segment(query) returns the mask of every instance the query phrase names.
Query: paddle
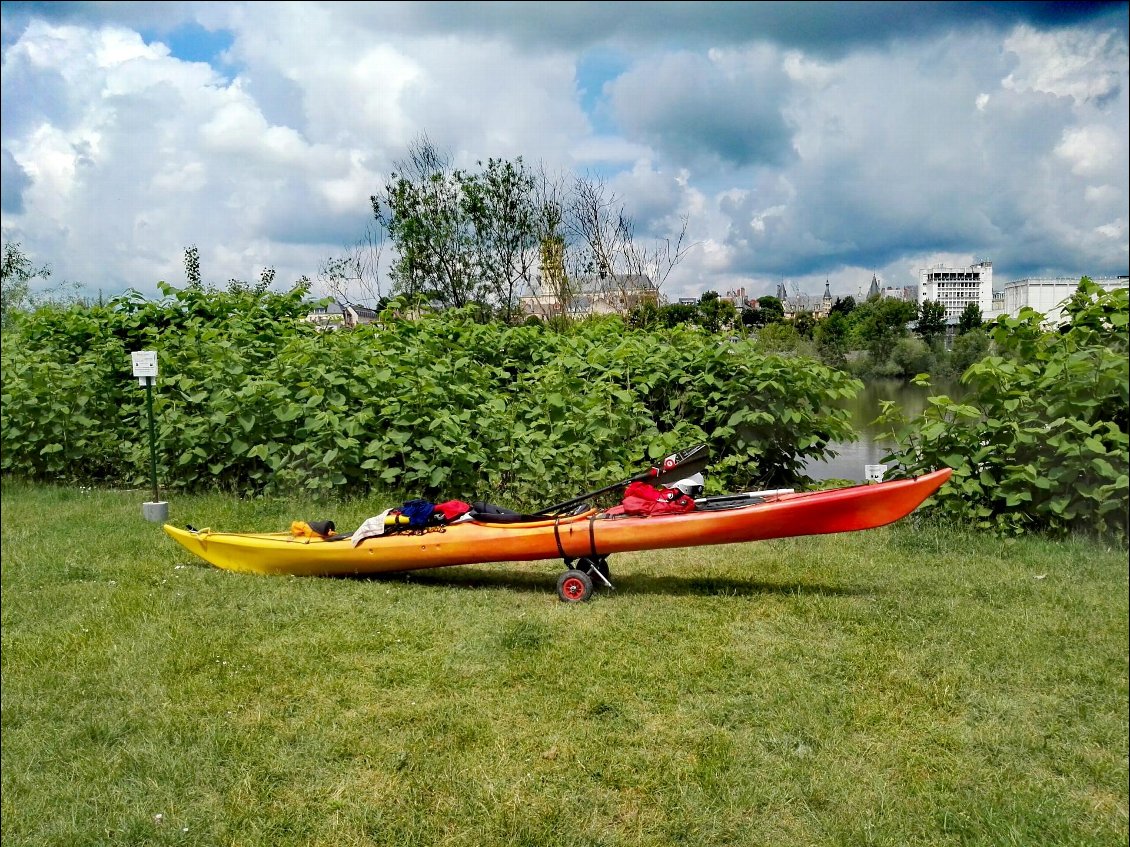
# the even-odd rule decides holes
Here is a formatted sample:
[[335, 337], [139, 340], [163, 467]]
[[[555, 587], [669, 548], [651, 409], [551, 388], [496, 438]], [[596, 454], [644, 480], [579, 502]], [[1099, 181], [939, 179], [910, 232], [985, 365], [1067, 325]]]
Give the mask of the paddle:
[[553, 514], [591, 498], [626, 486], [633, 482], [648, 481], [661, 484], [667, 482], [682, 479], [704, 470], [709, 461], [709, 451], [707, 445], [701, 444], [675, 454], [665, 459], [662, 468], [652, 468], [628, 479], [579, 496], [547, 508], [538, 510], [538, 514]]

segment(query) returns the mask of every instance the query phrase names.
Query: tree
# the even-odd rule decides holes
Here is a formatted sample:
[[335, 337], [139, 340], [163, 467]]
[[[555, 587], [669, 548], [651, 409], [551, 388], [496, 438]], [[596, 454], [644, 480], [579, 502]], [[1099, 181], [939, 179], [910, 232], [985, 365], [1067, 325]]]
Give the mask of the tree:
[[660, 317], [664, 325], [668, 327], [673, 327], [683, 324], [690, 324], [696, 322], [698, 315], [697, 305], [678, 303], [672, 303], [660, 307]]
[[806, 338], [812, 338], [816, 322], [815, 318], [811, 312], [807, 311], [800, 311], [794, 317], [792, 323], [800, 336]]
[[30, 290], [30, 282], [37, 277], [47, 279], [50, 275], [50, 269], [46, 266], [37, 268], [23, 252], [19, 242], [10, 242], [4, 245], [0, 259], [0, 326], [7, 328], [15, 314], [23, 311], [32, 305], [33, 299]]
[[570, 276], [567, 260], [567, 243], [565, 235], [566, 203], [566, 185], [564, 177], [549, 174], [543, 167], [535, 180], [533, 202], [535, 214], [534, 225], [537, 236], [540, 273], [532, 275], [528, 282], [528, 289], [541, 306], [541, 311], [547, 316], [563, 321], [567, 318], [580, 291], [575, 278]]
[[[186, 273], [187, 289], [198, 291], [208, 291], [214, 293], [218, 290], [216, 286], [203, 284], [199, 250], [196, 245], [192, 245], [184, 250], [184, 264]], [[227, 285], [227, 291], [234, 294], [246, 292], [260, 295], [266, 292], [274, 281], [276, 274], [275, 269], [269, 266], [261, 269], [258, 283], [252, 283], [235, 278], [229, 278]], [[297, 285], [307, 285], [304, 277]]]
[[896, 341], [888, 359], [891, 375], [911, 378], [920, 373], [927, 373], [933, 370], [935, 365], [935, 359], [934, 354], [929, 345], [922, 339], [911, 337], [906, 337]]
[[383, 252], [383, 234], [371, 224], [361, 239], [344, 255], [324, 260], [317, 274], [330, 295], [338, 302], [359, 303], [377, 307], [385, 298], [380, 281], [380, 265]]
[[969, 302], [965, 307], [959, 317], [956, 330], [956, 334], [960, 336], [979, 328], [983, 325], [983, 320], [982, 313], [978, 305], [973, 302]]
[[635, 304], [629, 295], [646, 277], [657, 300], [659, 287], [685, 254], [686, 219], [678, 236], [647, 247], [635, 237], [633, 223], [616, 196], [597, 180], [578, 178], [567, 179], [529, 172], [520, 158], [512, 162], [495, 158], [478, 163], [478, 172], [460, 171], [424, 136], [410, 146], [407, 160], [397, 163], [381, 195], [370, 198], [374, 218], [393, 243], [396, 255], [388, 270], [395, 292], [434, 301], [443, 307], [459, 307], [472, 303], [490, 303], [508, 322], [514, 318], [518, 295], [525, 289], [541, 302], [543, 312], [568, 315], [579, 291], [578, 280], [590, 275], [609, 292], [620, 287], [619, 301], [625, 312]]
[[375, 219], [396, 245], [398, 254], [390, 269], [395, 292], [408, 295], [413, 301], [434, 300], [445, 306], [458, 308], [481, 299], [484, 293], [477, 265], [471, 226], [462, 203], [460, 179], [447, 158], [424, 136], [410, 145], [408, 159], [397, 162], [381, 197], [371, 196], [370, 201]]
[[186, 274], [186, 279], [188, 287], [194, 289], [202, 289], [203, 285], [202, 281], [199, 249], [196, 245], [192, 245], [186, 249], [184, 255], [184, 262]]
[[572, 266], [578, 274], [597, 277], [601, 285], [619, 287], [620, 301], [627, 306], [629, 290], [645, 279], [649, 280], [657, 296], [667, 277], [685, 256], [688, 248], [684, 243], [689, 220], [681, 218], [681, 229], [674, 239], [665, 238], [649, 247], [636, 238], [635, 225], [618, 198], [599, 179], [576, 177], [567, 206], [566, 232], [574, 259]]
[[624, 271], [622, 260], [626, 245], [631, 237], [631, 222], [622, 207], [617, 208], [617, 199], [614, 194], [610, 194], [603, 183], [596, 180], [576, 178], [569, 208], [569, 230], [579, 252], [581, 272], [607, 280]]
[[774, 296], [765, 296], [758, 299], [758, 311], [760, 311], [764, 319], [761, 325], [782, 321], [784, 317], [784, 307], [780, 299]]
[[504, 322], [511, 323], [515, 315], [518, 291], [529, 284], [538, 255], [540, 240], [536, 225], [539, 217], [534, 200], [534, 176], [527, 171], [520, 157], [514, 162], [490, 158], [481, 174], [458, 174], [463, 207], [473, 231], [473, 243], [478, 271]]
[[837, 311], [833, 309], [827, 318], [817, 323], [814, 329], [814, 337], [821, 359], [827, 364], [837, 367], [842, 367], [846, 365], [848, 326], [848, 321], [843, 311]]
[[854, 297], [850, 295], [844, 298], [837, 297], [830, 310], [830, 314], [838, 314], [849, 315], [855, 309], [856, 305]]
[[801, 348], [803, 341], [792, 324], [783, 322], [772, 322], [763, 327], [757, 334], [757, 343], [763, 349], [770, 352], [780, 352], [797, 351]]
[[850, 338], [854, 349], [866, 349], [873, 363], [877, 364], [885, 361], [899, 339], [907, 336], [909, 323], [915, 320], [918, 311], [915, 303], [889, 298], [874, 298], [856, 306], [851, 315], [852, 332]]
[[660, 324], [662, 320], [662, 314], [660, 305], [649, 300], [640, 303], [629, 311], [627, 321], [629, 326], [636, 329], [648, 329]]
[[946, 326], [945, 309], [944, 305], [938, 301], [924, 301], [919, 312], [918, 319], [915, 332], [928, 342], [940, 335], [944, 334]]
[[229, 292], [235, 294], [245, 292], [252, 293], [256, 295], [260, 295], [266, 292], [274, 281], [276, 274], [275, 269], [269, 266], [261, 269], [258, 283], [252, 283], [235, 278], [229, 279], [227, 288]]
[[737, 310], [731, 301], [722, 299], [716, 291], [707, 291], [701, 296], [698, 306], [698, 323], [705, 330], [712, 333], [720, 332], [724, 328], [732, 326], [737, 317]]
[[976, 328], [960, 334], [954, 339], [953, 346], [950, 356], [950, 366], [954, 375], [959, 376], [973, 364], [988, 355], [990, 347], [990, 339], [984, 329]]

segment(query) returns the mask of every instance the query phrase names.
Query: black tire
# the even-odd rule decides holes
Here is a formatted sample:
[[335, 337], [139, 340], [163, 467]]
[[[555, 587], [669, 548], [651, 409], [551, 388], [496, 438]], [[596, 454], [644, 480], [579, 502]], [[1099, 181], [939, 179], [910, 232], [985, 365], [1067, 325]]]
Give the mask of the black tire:
[[561, 575], [557, 583], [557, 592], [561, 600], [565, 602], [582, 602], [588, 600], [593, 594], [593, 582], [590, 576], [582, 570], [570, 569]]

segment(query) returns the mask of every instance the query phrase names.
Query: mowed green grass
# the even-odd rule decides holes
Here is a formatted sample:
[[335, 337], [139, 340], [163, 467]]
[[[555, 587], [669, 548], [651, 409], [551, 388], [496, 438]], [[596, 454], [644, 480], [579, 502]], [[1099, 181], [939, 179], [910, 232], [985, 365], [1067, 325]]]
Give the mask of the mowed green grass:
[[[1128, 825], [1128, 601], [1126, 549], [1089, 542], [1003, 541], [910, 518], [893, 527], [846, 535], [614, 556], [611, 561], [615, 589], [582, 604], [563, 604], [554, 593], [561, 563], [468, 566], [367, 580], [234, 575], [193, 559], [140, 514], [144, 494], [5, 484], [2, 492], [2, 804], [4, 845], [238, 845], [246, 847], [289, 845], [531, 845], [1125, 845]], [[293, 519], [333, 519], [346, 530], [390, 503], [247, 499], [172, 496], [170, 521], [226, 529], [286, 529]]]

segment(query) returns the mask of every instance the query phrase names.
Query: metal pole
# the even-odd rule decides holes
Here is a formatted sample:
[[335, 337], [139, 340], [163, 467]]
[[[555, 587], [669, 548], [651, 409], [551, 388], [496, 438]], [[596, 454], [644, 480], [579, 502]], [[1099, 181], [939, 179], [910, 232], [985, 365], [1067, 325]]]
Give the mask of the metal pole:
[[155, 431], [152, 393], [153, 381], [153, 377], [146, 377], [147, 408], [149, 421], [149, 434], [151, 458], [151, 477], [153, 492], [153, 503], [159, 503], [157, 477], [157, 465]]

